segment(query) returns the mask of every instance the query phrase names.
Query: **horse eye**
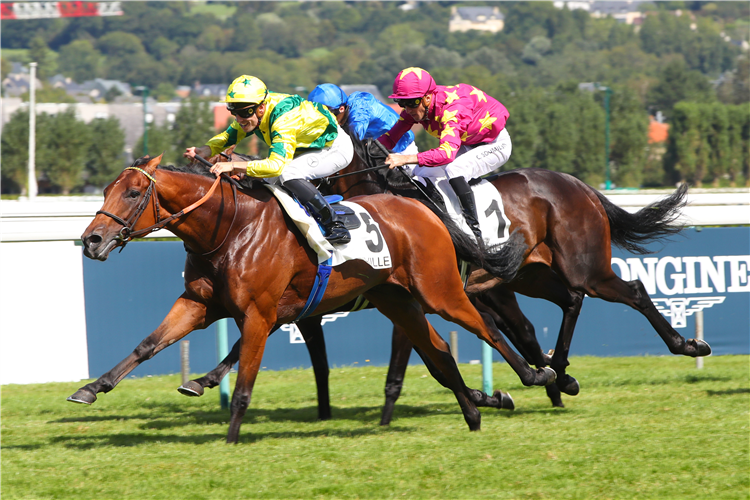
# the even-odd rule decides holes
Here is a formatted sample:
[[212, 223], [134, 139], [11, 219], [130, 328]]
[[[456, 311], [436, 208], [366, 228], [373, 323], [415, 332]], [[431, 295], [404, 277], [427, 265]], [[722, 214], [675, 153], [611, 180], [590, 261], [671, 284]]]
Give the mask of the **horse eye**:
[[127, 196], [130, 198], [137, 198], [139, 197], [141, 193], [139, 191], [135, 190], [130, 190], [132, 191], [129, 191]]

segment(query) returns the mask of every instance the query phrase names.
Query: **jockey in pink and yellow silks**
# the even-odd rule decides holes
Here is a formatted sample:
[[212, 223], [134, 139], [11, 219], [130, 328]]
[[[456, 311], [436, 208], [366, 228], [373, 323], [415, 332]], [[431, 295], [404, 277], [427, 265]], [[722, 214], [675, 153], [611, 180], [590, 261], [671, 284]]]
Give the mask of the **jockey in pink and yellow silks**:
[[424, 177], [447, 176], [461, 203], [463, 214], [476, 236], [481, 241], [473, 193], [468, 185], [468, 181], [499, 169], [510, 157], [512, 146], [509, 135], [505, 127], [509, 114], [504, 105], [479, 89], [467, 84], [460, 84], [452, 86], [438, 86], [428, 72], [421, 68], [412, 67], [402, 70], [394, 81], [392, 99], [404, 109], [394, 127], [379, 139], [387, 148], [392, 149], [401, 136], [416, 123], [420, 124], [432, 135], [440, 139], [439, 147], [413, 155], [390, 154], [386, 161], [390, 168], [411, 164], [419, 164], [413, 174]]

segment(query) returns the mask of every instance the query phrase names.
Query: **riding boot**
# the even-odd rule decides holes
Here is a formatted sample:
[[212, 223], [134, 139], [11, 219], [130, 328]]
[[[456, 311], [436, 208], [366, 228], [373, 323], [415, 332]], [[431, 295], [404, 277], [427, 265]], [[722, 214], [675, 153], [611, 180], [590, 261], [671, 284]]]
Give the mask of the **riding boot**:
[[474, 234], [480, 246], [483, 246], [483, 241], [479, 225], [475, 200], [474, 195], [470, 187], [464, 177], [457, 177], [448, 180], [457, 196], [461, 205], [463, 215], [467, 223]]
[[297, 198], [310, 212], [313, 217], [324, 229], [324, 236], [331, 244], [345, 244], [351, 242], [351, 237], [349, 232], [345, 227], [343, 223], [329, 204], [312, 183], [303, 179], [293, 179], [283, 183], [284, 187], [290, 190]]

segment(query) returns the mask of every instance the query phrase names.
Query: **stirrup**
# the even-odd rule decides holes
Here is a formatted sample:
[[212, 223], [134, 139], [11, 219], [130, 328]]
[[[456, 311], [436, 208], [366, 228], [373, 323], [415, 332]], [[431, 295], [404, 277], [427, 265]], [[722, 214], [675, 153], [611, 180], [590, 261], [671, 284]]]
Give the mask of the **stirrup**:
[[340, 221], [334, 221], [330, 226], [325, 228], [328, 234], [324, 236], [331, 244], [338, 245], [348, 244], [351, 240], [351, 236], [349, 232]]

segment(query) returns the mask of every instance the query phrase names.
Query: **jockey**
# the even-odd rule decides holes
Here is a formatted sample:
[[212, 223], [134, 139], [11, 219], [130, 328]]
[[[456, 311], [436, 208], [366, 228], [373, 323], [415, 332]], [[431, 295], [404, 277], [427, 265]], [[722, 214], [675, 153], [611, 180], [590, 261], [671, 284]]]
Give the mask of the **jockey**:
[[[379, 101], [371, 93], [356, 91], [349, 96], [339, 87], [330, 83], [325, 83], [317, 86], [310, 93], [307, 99], [327, 106], [336, 117], [338, 123], [346, 129], [349, 134], [360, 140], [369, 139], [376, 139], [391, 129], [398, 120], [399, 116], [394, 110]], [[409, 130], [397, 142], [392, 149], [396, 152], [404, 154], [417, 154], [418, 150], [414, 142], [414, 134]]]
[[264, 160], [236, 162], [217, 162], [210, 171], [218, 175], [224, 172], [232, 174], [245, 174], [251, 177], [264, 178], [275, 184], [281, 184], [295, 195], [300, 202], [306, 206], [316, 220], [323, 226], [326, 239], [335, 244], [344, 244], [350, 242], [350, 234], [328, 203], [310, 180], [328, 176], [348, 166], [354, 155], [352, 141], [326, 107], [306, 101], [299, 96], [270, 92], [262, 81], [254, 76], [242, 75], [233, 81], [228, 89], [226, 97], [227, 108], [235, 119], [226, 130], [210, 139], [205, 146], [187, 148], [183, 156], [190, 157], [197, 155], [208, 158], [239, 142], [252, 132], [270, 147], [269, 157]]
[[447, 176], [460, 202], [464, 217], [480, 243], [481, 239], [474, 196], [467, 181], [495, 171], [508, 161], [512, 147], [510, 137], [505, 127], [509, 114], [502, 104], [482, 91], [470, 85], [438, 86], [426, 70], [414, 66], [401, 71], [394, 81], [392, 99], [404, 109], [397, 124], [379, 139], [390, 150], [415, 123], [419, 123], [432, 135], [440, 139], [439, 147], [415, 155], [401, 154], [392, 154], [385, 160], [391, 169], [408, 164], [419, 164], [412, 174], [416, 176], [433, 177]]

